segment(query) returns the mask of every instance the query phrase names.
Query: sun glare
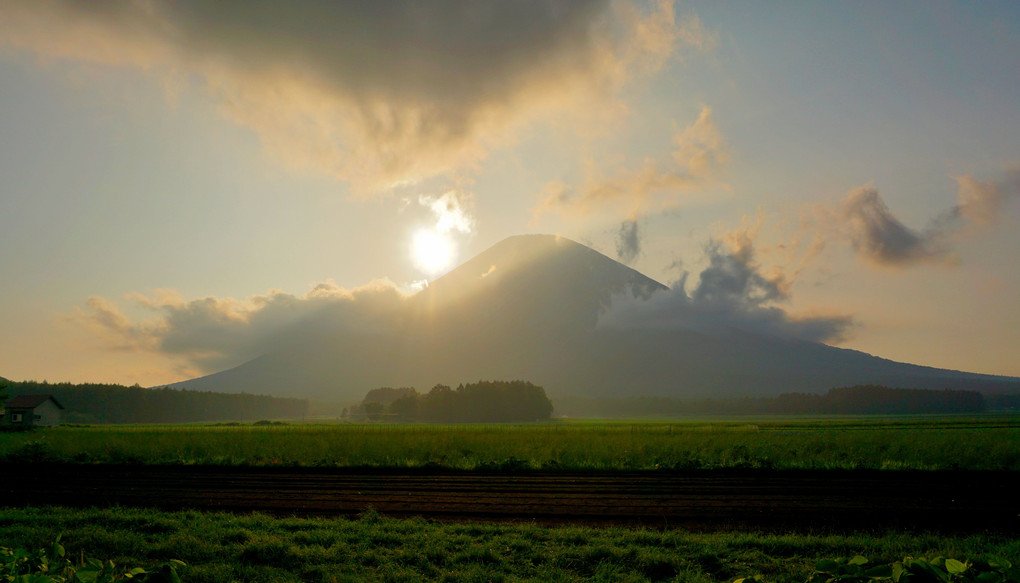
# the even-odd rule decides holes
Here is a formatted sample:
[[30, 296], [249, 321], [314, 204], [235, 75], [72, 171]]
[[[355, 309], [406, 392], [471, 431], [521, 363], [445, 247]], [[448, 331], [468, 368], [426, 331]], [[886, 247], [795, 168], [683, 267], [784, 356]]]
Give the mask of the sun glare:
[[412, 257], [417, 268], [429, 275], [435, 275], [452, 266], [455, 254], [454, 243], [447, 237], [430, 229], [420, 229], [415, 234], [412, 241]]

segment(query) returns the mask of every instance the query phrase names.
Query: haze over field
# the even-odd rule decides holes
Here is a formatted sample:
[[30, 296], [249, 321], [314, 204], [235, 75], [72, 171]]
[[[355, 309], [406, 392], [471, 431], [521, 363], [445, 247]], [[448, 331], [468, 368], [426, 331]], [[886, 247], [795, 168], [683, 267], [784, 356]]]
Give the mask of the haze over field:
[[[297, 380], [313, 392], [327, 391], [342, 363], [357, 361], [358, 388], [389, 379], [418, 385], [505, 376], [535, 365], [534, 383], [662, 385], [669, 363], [706, 364], [698, 386], [735, 390], [741, 376], [777, 367], [776, 384], [849, 378], [863, 370], [917, 380], [933, 369], [885, 367], [851, 349], [917, 365], [1020, 377], [1020, 68], [1020, 7], [1012, 3], [824, 4], [809, 6], [628, 0], [492, 2], [197, 2], [7, 0], [0, 7], [0, 372], [5, 378], [160, 385], [233, 369], [268, 382], [279, 358], [315, 377]], [[523, 233], [560, 233], [563, 237], [513, 237]]]

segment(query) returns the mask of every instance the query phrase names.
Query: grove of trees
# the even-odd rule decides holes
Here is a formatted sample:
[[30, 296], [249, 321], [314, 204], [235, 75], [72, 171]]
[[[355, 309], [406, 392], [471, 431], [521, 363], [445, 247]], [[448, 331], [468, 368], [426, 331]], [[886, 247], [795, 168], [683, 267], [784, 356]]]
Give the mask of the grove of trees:
[[[547, 420], [551, 417], [553, 407], [543, 388], [529, 382], [519, 381], [480, 381], [476, 383], [462, 384], [455, 389], [441, 384], [434, 386], [428, 393], [422, 394], [413, 389], [377, 389], [369, 393], [357, 410], [357, 414], [369, 419], [385, 419], [402, 422], [447, 423], [479, 423], [524, 422]], [[380, 397], [397, 397], [385, 403]]]

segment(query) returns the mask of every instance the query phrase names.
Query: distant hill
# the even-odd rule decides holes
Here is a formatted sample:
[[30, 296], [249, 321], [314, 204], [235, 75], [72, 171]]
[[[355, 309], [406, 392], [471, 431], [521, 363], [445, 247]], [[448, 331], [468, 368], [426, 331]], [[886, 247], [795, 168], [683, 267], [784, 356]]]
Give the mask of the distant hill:
[[529, 235], [507, 238], [432, 283], [381, 325], [328, 327], [235, 368], [172, 385], [197, 390], [260, 393], [357, 402], [370, 389], [381, 387], [426, 387], [484, 379], [524, 379], [545, 387], [550, 396], [581, 395], [597, 397], [658, 396], [683, 398], [746, 395], [771, 396], [791, 392], [824, 392], [836, 386], [869, 385], [922, 389], [961, 389], [987, 391], [1020, 391], [1020, 378], [968, 373], [901, 363], [820, 343], [731, 328], [709, 331], [686, 328], [600, 328], [599, 318], [621, 294], [641, 300], [666, 291], [664, 285], [581, 244], [557, 236]]

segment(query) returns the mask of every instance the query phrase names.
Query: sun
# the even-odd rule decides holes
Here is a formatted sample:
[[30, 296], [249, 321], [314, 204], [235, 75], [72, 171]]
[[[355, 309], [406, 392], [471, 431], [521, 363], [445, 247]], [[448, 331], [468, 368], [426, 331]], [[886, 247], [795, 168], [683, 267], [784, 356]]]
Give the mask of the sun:
[[433, 230], [424, 228], [419, 230], [413, 235], [411, 250], [413, 261], [418, 269], [430, 276], [440, 273], [452, 266], [455, 256], [455, 247], [453, 242], [447, 237]]

